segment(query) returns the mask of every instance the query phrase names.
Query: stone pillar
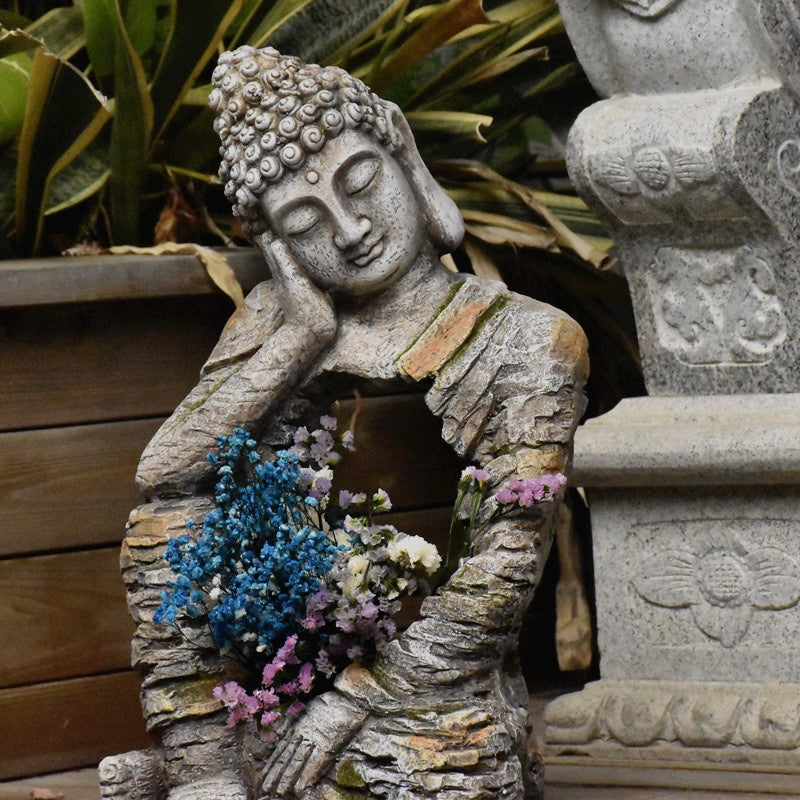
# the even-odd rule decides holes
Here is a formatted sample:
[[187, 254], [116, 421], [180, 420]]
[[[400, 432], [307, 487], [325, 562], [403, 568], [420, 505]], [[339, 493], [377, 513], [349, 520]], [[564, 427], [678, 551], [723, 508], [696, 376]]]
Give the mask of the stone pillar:
[[568, 165], [577, 189], [607, 225], [615, 240], [631, 287], [649, 397], [626, 400], [604, 417], [588, 422], [576, 437], [576, 474], [589, 493], [594, 538], [601, 680], [548, 706], [546, 737], [549, 755], [588, 754], [616, 759], [770, 765], [800, 773], [800, 607], [800, 447], [800, 236], [800, 2], [796, 0], [559, 0], [567, 31], [595, 88], [608, 98], [583, 111], [569, 136]]

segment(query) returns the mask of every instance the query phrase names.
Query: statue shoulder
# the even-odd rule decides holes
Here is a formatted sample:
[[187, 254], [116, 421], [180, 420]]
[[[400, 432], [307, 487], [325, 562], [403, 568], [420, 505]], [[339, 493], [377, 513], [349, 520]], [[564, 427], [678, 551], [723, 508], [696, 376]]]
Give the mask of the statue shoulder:
[[502, 282], [463, 274], [453, 282], [448, 296], [423, 333], [395, 362], [402, 372], [416, 380], [438, 375], [446, 365], [453, 366], [455, 362], [473, 363], [475, 359], [485, 360], [478, 354], [485, 350], [493, 358], [502, 358], [504, 354], [528, 352], [532, 360], [550, 352], [555, 359], [575, 364], [578, 372], [585, 373], [587, 368], [586, 339], [580, 326], [565, 313], [547, 304], [510, 291]]
[[514, 326], [538, 351], [543, 345], [551, 360], [569, 368], [584, 381], [588, 375], [589, 368], [588, 357], [588, 342], [581, 326], [564, 311], [530, 297], [508, 291], [508, 317], [515, 322]]
[[247, 296], [243, 305], [230, 317], [223, 330], [219, 340], [202, 369], [202, 375], [207, 374], [231, 363], [247, 357], [260, 348], [263, 343], [268, 340], [283, 323], [284, 319], [273, 281], [269, 280], [258, 284]]

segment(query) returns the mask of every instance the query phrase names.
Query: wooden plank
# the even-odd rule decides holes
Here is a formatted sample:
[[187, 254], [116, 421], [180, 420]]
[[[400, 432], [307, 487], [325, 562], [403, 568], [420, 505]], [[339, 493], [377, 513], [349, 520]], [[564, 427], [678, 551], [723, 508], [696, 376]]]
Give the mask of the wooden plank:
[[[161, 418], [0, 434], [0, 556], [108, 543], [120, 540], [128, 513], [140, 501], [133, 479], [140, 454], [162, 420]], [[438, 421], [430, 415], [419, 397], [366, 398], [358, 426], [357, 452], [347, 455], [337, 469], [337, 484], [372, 491], [380, 487], [390, 492], [396, 510], [452, 504], [461, 463], [438, 436]], [[386, 428], [386, 420], [391, 417], [398, 426]]]
[[132, 670], [120, 673], [88, 677], [0, 691], [0, 780], [95, 765], [106, 756], [146, 746], [148, 741], [142, 719], [138, 696], [139, 678]]
[[119, 547], [0, 561], [0, 629], [3, 633], [0, 651], [0, 688], [127, 669], [130, 665], [130, 642], [134, 627], [125, 603], [125, 590], [119, 571]]
[[[336, 485], [354, 491], [373, 492], [381, 487], [389, 493], [395, 510], [433, 507], [453, 504], [460, 471], [465, 464], [441, 438], [441, 422], [425, 407], [423, 395], [418, 394], [363, 398], [355, 432], [356, 452], [345, 455], [337, 469]], [[354, 400], [341, 401], [336, 413], [343, 425], [349, 420], [355, 407]]]
[[200, 368], [215, 344], [233, 306], [221, 297], [193, 297], [121, 302], [52, 306], [0, 310], [0, 334], [3, 352], [0, 361], [0, 385], [3, 393], [0, 405], [0, 430], [16, 430], [169, 414], [198, 380]]
[[[791, 797], [787, 794], [712, 792], [678, 789], [645, 790], [638, 788], [587, 786], [571, 785], [554, 785], [547, 780], [547, 800], [777, 800]], [[63, 773], [59, 773], [0, 784], [0, 800], [32, 800], [32, 791], [47, 791], [63, 794], [63, 800], [98, 800], [98, 785], [96, 769], [85, 769]]]
[[129, 511], [141, 501], [133, 479], [141, 452], [162, 421], [158, 418], [133, 421], [0, 434], [0, 556], [121, 542]]
[[[158, 257], [134, 255], [117, 256], [100, 255], [83, 257], [0, 261], [0, 308], [45, 304], [88, 302], [101, 300], [132, 299], [191, 294], [214, 294], [218, 292], [199, 259], [191, 255], [163, 255]], [[262, 255], [254, 247], [223, 251], [246, 292], [269, 274]]]
[[0, 783], [0, 800], [31, 800], [35, 798], [50, 798], [54, 800], [59, 797], [63, 800], [99, 800], [99, 789], [97, 771], [95, 767], [89, 768]]

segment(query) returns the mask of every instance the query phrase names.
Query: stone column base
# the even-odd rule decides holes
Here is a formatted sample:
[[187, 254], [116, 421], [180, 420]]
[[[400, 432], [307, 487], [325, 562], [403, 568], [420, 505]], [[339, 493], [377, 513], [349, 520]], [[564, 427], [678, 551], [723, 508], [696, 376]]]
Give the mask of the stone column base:
[[546, 756], [586, 756], [630, 762], [659, 762], [685, 766], [687, 762], [722, 765], [785, 767], [796, 776], [795, 788], [800, 787], [800, 684], [784, 683], [673, 682], [646, 680], [601, 680], [587, 685], [582, 691], [560, 697], [549, 704], [545, 712], [546, 732]]

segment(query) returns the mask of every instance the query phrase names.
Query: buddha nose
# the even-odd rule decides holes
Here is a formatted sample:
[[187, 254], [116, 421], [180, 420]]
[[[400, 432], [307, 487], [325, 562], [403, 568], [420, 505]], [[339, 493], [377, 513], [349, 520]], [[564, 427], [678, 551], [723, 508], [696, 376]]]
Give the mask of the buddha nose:
[[358, 216], [347, 213], [342, 213], [336, 216], [335, 225], [335, 231], [333, 239], [335, 246], [343, 251], [353, 247], [363, 240], [366, 235], [371, 231], [371, 223], [365, 216]]

